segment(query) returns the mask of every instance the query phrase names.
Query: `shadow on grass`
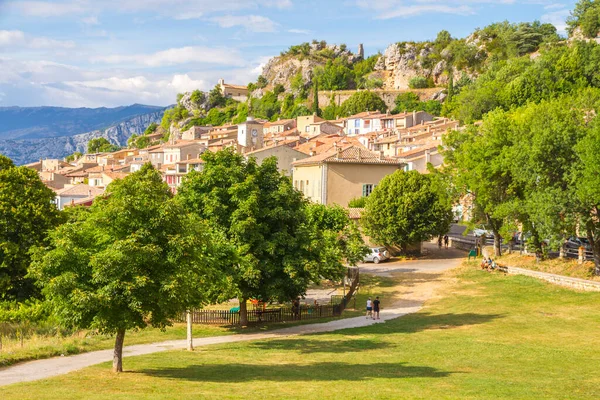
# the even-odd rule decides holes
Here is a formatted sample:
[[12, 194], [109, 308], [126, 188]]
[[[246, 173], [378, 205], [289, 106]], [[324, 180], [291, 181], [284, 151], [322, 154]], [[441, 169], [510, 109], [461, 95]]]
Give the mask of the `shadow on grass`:
[[391, 347], [390, 344], [367, 339], [363, 339], [336, 341], [318, 341], [302, 339], [291, 339], [289, 340], [271, 340], [263, 342], [258, 342], [250, 344], [249, 346], [256, 349], [267, 350], [287, 350], [296, 351], [304, 354], [313, 353], [340, 353], [355, 352], [371, 350], [377, 350]]
[[362, 381], [377, 378], [439, 378], [448, 377], [452, 372], [442, 371], [432, 367], [422, 366], [410, 366], [405, 363], [388, 363], [356, 364], [329, 362], [331, 363], [315, 363], [307, 365], [290, 364], [277, 365], [244, 364], [194, 365], [178, 368], [167, 368], [145, 369], [135, 373], [141, 373], [152, 377], [181, 380], [230, 383], [235, 382], [266, 381], [280, 382], [285, 381]]
[[473, 313], [453, 314], [431, 314], [421, 312], [386, 321], [385, 324], [376, 324], [365, 327], [329, 332], [328, 335], [345, 335], [370, 333], [377, 334], [410, 333], [415, 333], [423, 331], [440, 329], [453, 329], [461, 327], [485, 324], [503, 317], [501, 314], [477, 314]]

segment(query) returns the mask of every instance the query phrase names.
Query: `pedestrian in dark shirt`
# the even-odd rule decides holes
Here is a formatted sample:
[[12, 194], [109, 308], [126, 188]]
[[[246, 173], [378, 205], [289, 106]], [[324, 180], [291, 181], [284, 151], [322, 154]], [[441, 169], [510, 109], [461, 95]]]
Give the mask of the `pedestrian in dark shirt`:
[[380, 302], [379, 297], [375, 297], [377, 298], [373, 301], [373, 319], [380, 319], [379, 312], [380, 314]]
[[448, 247], [449, 243], [449, 239], [448, 235], [445, 235], [444, 238], [444, 243], [446, 250]]

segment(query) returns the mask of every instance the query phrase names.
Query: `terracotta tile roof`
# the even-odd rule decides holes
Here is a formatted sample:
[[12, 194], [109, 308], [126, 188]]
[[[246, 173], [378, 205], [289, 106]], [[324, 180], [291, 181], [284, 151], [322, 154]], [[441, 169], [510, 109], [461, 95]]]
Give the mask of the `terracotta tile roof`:
[[205, 162], [200, 158], [194, 158], [192, 159], [176, 162], [176, 164], [201, 164]]
[[328, 151], [332, 149], [335, 143], [342, 145], [353, 145], [365, 147], [361, 145], [358, 137], [349, 137], [332, 134], [326, 135], [321, 134], [315, 137], [310, 140], [295, 147], [295, 149], [306, 154], [320, 154]]
[[292, 145], [296, 143], [297, 143], [299, 139], [290, 139], [288, 140], [281, 140], [277, 142], [277, 144], [272, 143], [274, 144], [259, 149], [244, 153], [246, 154], [244, 155], [249, 155], [262, 152], [263, 151], [271, 149], [278, 147], [285, 146], [289, 147], [296, 151], [300, 153], [303, 153], [294, 147], [289, 145]]
[[71, 187], [67, 187], [56, 192], [58, 196], [62, 196], [66, 197], [71, 196], [87, 196], [91, 193], [92, 196], [96, 196], [104, 193], [104, 189], [99, 188], [87, 185], [88, 184], [79, 184]]
[[378, 116], [384, 115], [385, 117], [385, 114], [383, 114], [379, 111], [378, 110], [374, 111], [367, 111], [356, 114], [353, 115], [346, 118], [347, 119], [359, 119], [370, 118], [376, 115], [380, 115]]
[[239, 90], [247, 90], [247, 86], [239, 85], [227, 84], [223, 84], [223, 87], [227, 88], [231, 88]]
[[118, 179], [122, 179], [128, 176], [130, 174], [128, 173], [122, 172], [118, 172], [106, 171], [102, 173], [114, 180]]
[[408, 158], [412, 156], [417, 155], [422, 152], [424, 153], [426, 150], [437, 149], [440, 144], [442, 143], [438, 142], [429, 142], [423, 144], [419, 147], [408, 151], [399, 153], [396, 158]]
[[364, 164], [383, 164], [400, 165], [404, 163], [395, 158], [386, 157], [380, 158], [380, 154], [372, 152], [361, 146], [351, 145], [349, 146], [336, 148], [318, 155], [294, 162], [293, 165], [319, 164], [324, 163], [341, 163]]
[[172, 144], [165, 144], [163, 147], [163, 149], [167, 149], [180, 148], [186, 147], [192, 145], [200, 145], [198, 142], [189, 140], [191, 141], [177, 141], [176, 143]]

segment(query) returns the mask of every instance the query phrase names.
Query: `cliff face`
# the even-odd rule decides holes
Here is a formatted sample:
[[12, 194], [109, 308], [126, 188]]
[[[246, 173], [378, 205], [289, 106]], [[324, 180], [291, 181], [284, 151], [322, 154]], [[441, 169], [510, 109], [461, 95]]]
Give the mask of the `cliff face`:
[[301, 45], [299, 50], [293, 51], [291, 48], [288, 52], [276, 57], [271, 58], [263, 68], [262, 74], [267, 80], [272, 87], [279, 84], [283, 85], [286, 91], [291, 91], [291, 79], [300, 72], [306, 85], [312, 84], [313, 71], [315, 68], [324, 66], [329, 59], [340, 58], [347, 60], [351, 64], [363, 58], [363, 52], [362, 45], [359, 46], [358, 54], [354, 54], [343, 45], [328, 45], [323, 42], [313, 42], [315, 43]]
[[[401, 90], [408, 89], [410, 80], [416, 77], [427, 77], [431, 78], [436, 86], [446, 86], [449, 78], [446, 61], [442, 60], [428, 66], [426, 60], [433, 50], [430, 46], [423, 46], [419, 49], [415, 44], [407, 43], [403, 44], [395, 43], [387, 47], [384, 53], [379, 59], [374, 67], [375, 71], [373, 74], [382, 80], [384, 85], [384, 89], [393, 90]], [[462, 71], [454, 71], [454, 79], [456, 80], [460, 78]]]
[[43, 158], [62, 158], [76, 151], [84, 153], [87, 149], [87, 144], [90, 139], [104, 137], [112, 143], [123, 146], [126, 145], [127, 141], [132, 134], [142, 134], [151, 123], [160, 123], [164, 110], [156, 112], [140, 115], [102, 130], [96, 130], [71, 136], [66, 136], [38, 139], [6, 140], [0, 140], [0, 153], [9, 157], [18, 165], [24, 164], [36, 161]]

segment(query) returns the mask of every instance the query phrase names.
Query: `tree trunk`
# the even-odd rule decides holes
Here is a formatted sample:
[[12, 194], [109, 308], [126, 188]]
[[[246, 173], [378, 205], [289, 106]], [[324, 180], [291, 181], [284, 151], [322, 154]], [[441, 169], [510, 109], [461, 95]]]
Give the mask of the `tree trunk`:
[[123, 372], [122, 365], [122, 353], [125, 333], [125, 329], [119, 329], [117, 332], [115, 343], [113, 359], [113, 372]]
[[186, 311], [187, 332], [187, 350], [189, 351], [193, 351], [193, 345], [192, 320], [192, 314], [190, 310]]
[[243, 298], [239, 298], [240, 308], [240, 325], [243, 326], [247, 326], [248, 324], [247, 309], [247, 299]]
[[[594, 269], [594, 275], [599, 276], [600, 276], [600, 241], [596, 240], [595, 240], [592, 246], [593, 257], [594, 261], [595, 268]], [[585, 257], [585, 252], [584, 254], [584, 259]]]
[[497, 231], [494, 231], [494, 253], [496, 257], [501, 256], [501, 251], [500, 236]]

